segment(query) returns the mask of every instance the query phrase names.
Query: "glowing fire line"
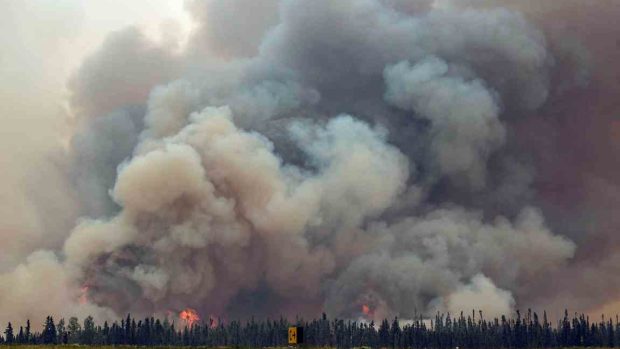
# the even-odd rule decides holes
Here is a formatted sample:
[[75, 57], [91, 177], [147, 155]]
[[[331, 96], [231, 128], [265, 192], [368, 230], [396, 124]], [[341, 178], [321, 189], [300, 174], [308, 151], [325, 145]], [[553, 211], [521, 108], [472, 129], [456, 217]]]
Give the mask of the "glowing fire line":
[[191, 327], [200, 320], [199, 313], [198, 315], [197, 311], [191, 308], [186, 308], [179, 313], [179, 318], [185, 322], [188, 327]]
[[79, 304], [81, 304], [83, 305], [88, 303], [88, 292], [90, 287], [87, 285], [83, 285], [80, 289], [80, 295], [78, 300]]

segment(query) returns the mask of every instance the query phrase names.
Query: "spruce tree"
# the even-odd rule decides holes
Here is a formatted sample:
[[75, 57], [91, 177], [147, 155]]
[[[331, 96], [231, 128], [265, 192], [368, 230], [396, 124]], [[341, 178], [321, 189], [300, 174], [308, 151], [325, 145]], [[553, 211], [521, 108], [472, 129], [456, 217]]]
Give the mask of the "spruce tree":
[[67, 328], [68, 334], [68, 342], [72, 344], [76, 344], [80, 342], [81, 332], [81, 327], [76, 317], [72, 317], [69, 319], [69, 323]]
[[46, 344], [55, 344], [56, 342], [56, 328], [52, 317], [48, 316], [45, 323], [44, 328], [42, 335], [43, 343]]
[[24, 331], [22, 326], [21, 325], [18, 334], [16, 338], [16, 343], [23, 344], [25, 343], [24, 336]]
[[105, 321], [104, 324], [102, 331], [103, 340], [103, 344], [109, 345], [111, 342], [109, 339], [110, 335], [110, 331], [111, 331], [107, 321]]
[[94, 343], [95, 335], [95, 329], [94, 320], [92, 316], [89, 316], [85, 318], [83, 323], [83, 327], [80, 344], [83, 344], [90, 345]]
[[392, 348], [397, 347], [399, 347], [401, 332], [400, 326], [399, 325], [398, 318], [396, 317], [393, 322], [390, 331], [390, 344]]
[[58, 323], [56, 327], [57, 333], [57, 339], [60, 344], [67, 344], [67, 340], [68, 340], [65, 327], [65, 321], [63, 317]]
[[378, 334], [379, 338], [379, 343], [381, 347], [386, 347], [388, 346], [390, 341], [389, 338], [390, 334], [389, 333], [389, 329], [390, 327], [388, 322], [387, 319], [384, 319], [381, 324], [379, 328]]
[[5, 340], [7, 344], [11, 344], [14, 343], [15, 338], [14, 337], [12, 324], [9, 322], [6, 329], [5, 330]]
[[124, 337], [124, 344], [130, 344], [132, 336], [131, 335], [131, 317], [129, 313], [128, 314], [125, 320]]
[[28, 318], [25, 330], [25, 341], [26, 343], [30, 343], [31, 341], [31, 326], [30, 321]]

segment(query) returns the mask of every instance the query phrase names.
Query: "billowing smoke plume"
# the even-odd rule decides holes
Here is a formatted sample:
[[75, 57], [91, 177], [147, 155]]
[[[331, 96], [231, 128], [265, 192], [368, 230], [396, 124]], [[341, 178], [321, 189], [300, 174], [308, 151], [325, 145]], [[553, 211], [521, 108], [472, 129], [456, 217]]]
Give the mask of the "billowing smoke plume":
[[[397, 315], [404, 318], [441, 311], [456, 312], [480, 309], [490, 316], [511, 312], [516, 306], [549, 306], [552, 312], [569, 305], [586, 312], [615, 299], [620, 283], [613, 278], [619, 240], [611, 237], [619, 223], [612, 213], [617, 204], [617, 173], [611, 170], [615, 151], [618, 121], [608, 117], [619, 108], [609, 102], [620, 89], [601, 72], [607, 49], [586, 39], [615, 23], [598, 22], [573, 30], [557, 24], [561, 18], [584, 21], [560, 1], [535, 9], [533, 2], [475, 1], [290, 0], [261, 2], [260, 9], [251, 1], [194, 1], [185, 4], [198, 24], [182, 51], [151, 42], [134, 27], [112, 34], [70, 79], [71, 109], [78, 120], [58, 178], [71, 184], [67, 191], [79, 221], [75, 227], [59, 234], [60, 222], [49, 229], [50, 241], [30, 241], [43, 250], [0, 260], [0, 309], [14, 310], [0, 316], [37, 316], [41, 311], [61, 315], [90, 313], [104, 319], [126, 312], [163, 315], [189, 306], [202, 313], [230, 317], [327, 313], [341, 317], [360, 317], [363, 309], [377, 317]], [[588, 10], [607, 17], [620, 12], [616, 3], [605, 2]], [[589, 281], [601, 286], [585, 293], [580, 284]], [[9, 237], [22, 236], [20, 231], [7, 229]]]

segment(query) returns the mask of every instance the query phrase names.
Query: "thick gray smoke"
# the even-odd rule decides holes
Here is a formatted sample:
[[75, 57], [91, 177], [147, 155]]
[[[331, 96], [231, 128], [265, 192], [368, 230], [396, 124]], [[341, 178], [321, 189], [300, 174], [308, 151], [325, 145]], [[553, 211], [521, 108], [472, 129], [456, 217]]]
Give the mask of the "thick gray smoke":
[[[252, 315], [316, 315], [323, 311], [339, 317], [411, 317], [441, 311], [481, 309], [490, 316], [511, 312], [517, 306], [539, 305], [556, 296], [541, 288], [552, 277], [569, 279], [592, 264], [579, 264], [583, 238], [566, 228], [567, 211], [550, 205], [538, 183], [556, 179], [535, 154], [538, 149], [523, 141], [546, 113], [552, 115], [566, 93], [580, 93], [588, 83], [587, 50], [577, 39], [570, 41], [556, 31], [548, 38], [543, 14], [528, 13], [527, 8], [509, 8], [496, 1], [454, 2], [450, 1], [300, 0], [267, 1], [257, 8], [253, 0], [195, 1], [185, 4], [198, 24], [181, 53], [151, 42], [135, 28], [113, 33], [96, 53], [86, 60], [71, 80], [71, 107], [79, 123], [70, 143], [67, 178], [72, 184], [82, 217], [60, 248], [35, 252], [14, 269], [0, 275], [0, 309], [13, 309], [22, 316], [35, 316], [37, 310], [60, 314], [91, 313], [103, 319], [127, 312], [162, 315], [191, 306], [206, 315], [241, 317]], [[603, 294], [590, 304], [565, 293], [557, 296], [587, 311], [614, 298]], [[51, 301], [44, 304], [35, 286], [54, 275]], [[562, 143], [547, 145], [537, 138], [540, 148], [552, 152]], [[371, 314], [362, 314], [362, 305], [368, 306]]]

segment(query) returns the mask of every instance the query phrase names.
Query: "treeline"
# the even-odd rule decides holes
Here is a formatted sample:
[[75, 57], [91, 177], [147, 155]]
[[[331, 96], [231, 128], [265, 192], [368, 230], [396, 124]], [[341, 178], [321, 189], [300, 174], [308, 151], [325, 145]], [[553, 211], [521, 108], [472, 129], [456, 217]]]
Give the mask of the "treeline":
[[438, 313], [431, 321], [420, 319], [403, 323], [396, 318], [390, 322], [386, 319], [379, 324], [338, 319], [329, 319], [323, 314], [322, 318], [310, 321], [298, 320], [291, 324], [286, 319], [257, 321], [253, 319], [245, 322], [233, 321], [225, 323], [211, 319], [205, 323], [197, 323], [190, 326], [177, 324], [173, 321], [148, 318], [137, 320], [128, 315], [119, 322], [96, 325], [92, 317], [88, 317], [81, 323], [73, 316], [66, 324], [63, 318], [56, 323], [50, 315], [46, 318], [42, 332], [32, 332], [29, 320], [17, 329], [9, 322], [0, 339], [0, 344], [66, 344], [101, 345], [188, 346], [271, 347], [287, 345], [287, 329], [289, 325], [304, 326], [304, 345], [345, 348], [361, 347], [382, 348], [540, 348], [563, 347], [611, 347], [620, 346], [620, 325], [616, 316], [615, 321], [602, 317], [600, 321], [592, 321], [585, 315], [575, 315], [569, 318], [568, 312], [554, 325], [547, 319], [546, 312], [541, 319], [536, 313], [529, 311], [523, 317], [519, 311], [511, 320], [504, 317], [486, 320], [481, 312], [455, 317]]

